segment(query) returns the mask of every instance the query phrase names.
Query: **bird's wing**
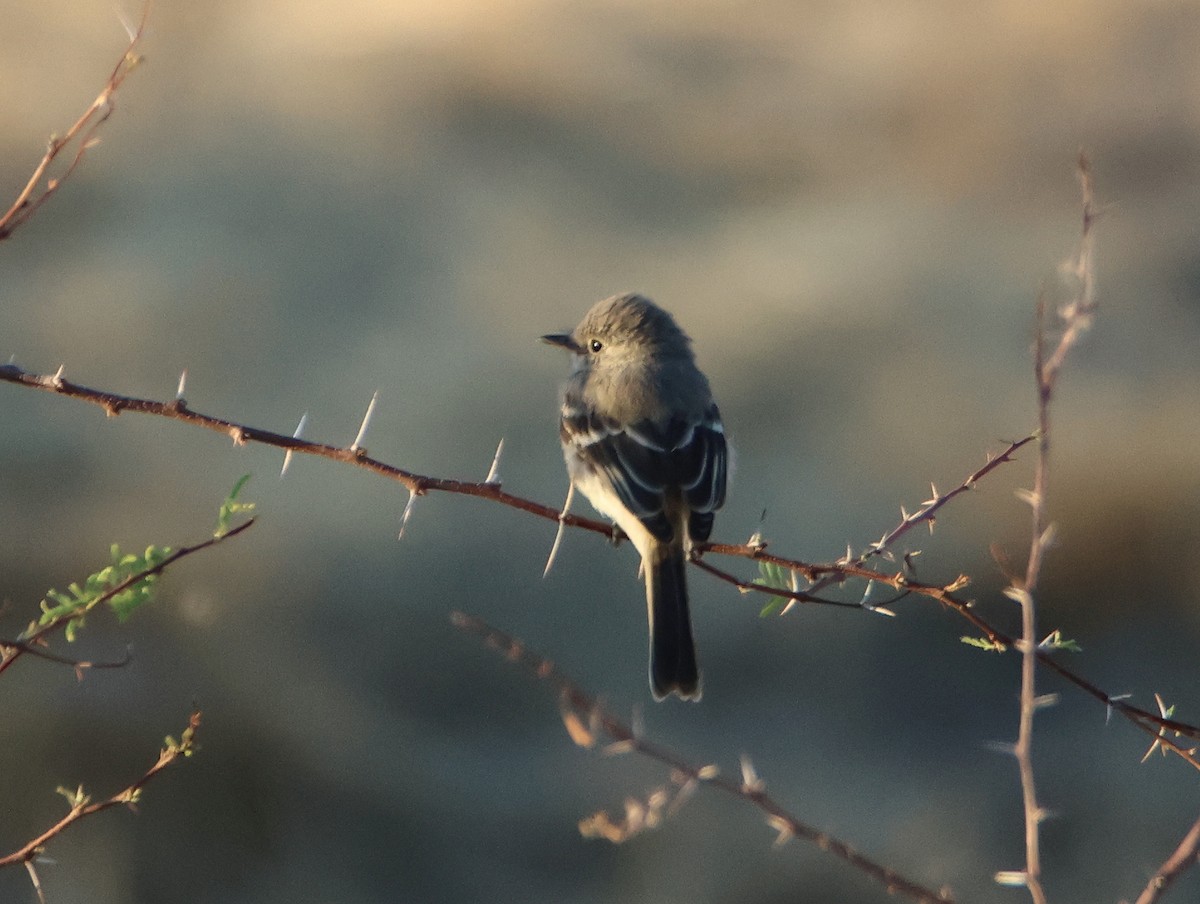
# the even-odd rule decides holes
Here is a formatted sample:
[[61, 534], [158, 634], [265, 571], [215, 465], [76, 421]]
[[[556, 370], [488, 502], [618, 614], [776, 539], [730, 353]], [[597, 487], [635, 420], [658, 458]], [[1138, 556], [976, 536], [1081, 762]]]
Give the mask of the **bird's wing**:
[[659, 540], [671, 539], [674, 529], [664, 511], [668, 496], [678, 489], [692, 513], [689, 529], [693, 539], [706, 539], [712, 526], [712, 513], [724, 503], [727, 450], [718, 410], [714, 404], [699, 420], [676, 417], [663, 422], [645, 421], [627, 427], [583, 408], [564, 407], [561, 431], [564, 443], [570, 443], [580, 458], [607, 481], [620, 500]]

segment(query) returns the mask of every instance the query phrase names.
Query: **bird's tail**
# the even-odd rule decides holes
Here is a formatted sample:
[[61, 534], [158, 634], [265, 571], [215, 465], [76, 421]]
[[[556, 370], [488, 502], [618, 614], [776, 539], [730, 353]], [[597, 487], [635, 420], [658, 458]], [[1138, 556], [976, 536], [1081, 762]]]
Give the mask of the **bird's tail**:
[[702, 695], [690, 620], [685, 577], [685, 557], [683, 547], [673, 544], [653, 544], [644, 562], [650, 632], [650, 683], [655, 700], [661, 700], [673, 692], [685, 700], [698, 701]]

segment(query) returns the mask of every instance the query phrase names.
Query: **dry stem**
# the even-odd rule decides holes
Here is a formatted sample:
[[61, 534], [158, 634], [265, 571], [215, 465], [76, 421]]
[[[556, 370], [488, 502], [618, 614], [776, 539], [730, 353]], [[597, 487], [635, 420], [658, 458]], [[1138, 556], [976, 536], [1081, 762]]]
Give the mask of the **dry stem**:
[[1038, 706], [1036, 687], [1037, 642], [1036, 593], [1044, 556], [1052, 540], [1052, 529], [1047, 523], [1045, 503], [1048, 485], [1051, 420], [1049, 411], [1059, 372], [1068, 354], [1089, 324], [1096, 307], [1092, 261], [1092, 228], [1094, 218], [1092, 182], [1088, 160], [1081, 154], [1078, 166], [1081, 186], [1083, 217], [1081, 240], [1072, 269], [1077, 284], [1074, 299], [1059, 310], [1063, 329], [1056, 346], [1047, 355], [1044, 295], [1038, 297], [1035, 340], [1035, 375], [1037, 387], [1039, 430], [1033, 490], [1027, 496], [1031, 509], [1031, 546], [1024, 580], [1010, 589], [1010, 596], [1020, 603], [1022, 614], [1022, 634], [1019, 646], [1022, 658], [1019, 730], [1014, 752], [1019, 765], [1025, 825], [1025, 864], [1024, 879], [1034, 904], [1047, 904], [1041, 881], [1039, 827], [1046, 814], [1038, 802], [1032, 756], [1033, 723]]
[[[457, 627], [482, 638], [485, 643], [538, 678], [547, 681], [558, 691], [566, 725], [573, 740], [582, 746], [594, 747], [602, 735], [609, 740], [609, 752], [635, 752], [669, 767], [674, 782], [685, 796], [690, 787], [711, 787], [745, 801], [763, 813], [769, 826], [777, 832], [777, 844], [797, 836], [832, 854], [887, 888], [889, 892], [900, 894], [923, 904], [953, 904], [954, 899], [947, 890], [931, 890], [860, 854], [845, 842], [799, 820], [766, 793], [765, 785], [755, 777], [747, 761], [743, 760], [743, 782], [723, 778], [713, 765], [699, 766], [689, 762], [670, 749], [648, 741], [570, 679], [550, 661], [530, 650], [522, 641], [496, 629], [480, 619], [455, 611], [450, 618]], [[612, 822], [601, 819], [602, 823], [615, 831], [602, 833], [615, 839], [621, 836]]]
[[[46, 150], [28, 181], [11, 206], [0, 219], [0, 241], [9, 238], [14, 231], [30, 219], [76, 170], [90, 149], [100, 142], [96, 134], [115, 109], [115, 94], [126, 78], [143, 59], [136, 51], [143, 36], [151, 5], [148, 0], [143, 8], [141, 17], [122, 56], [113, 69], [101, 91], [85, 111], [63, 135], [50, 137]], [[76, 152], [59, 177], [47, 177], [48, 170], [61, 153], [73, 145]]]
[[1159, 868], [1136, 900], [1135, 904], [1155, 904], [1160, 898], [1185, 871], [1200, 861], [1200, 819], [1196, 820], [1175, 850]]

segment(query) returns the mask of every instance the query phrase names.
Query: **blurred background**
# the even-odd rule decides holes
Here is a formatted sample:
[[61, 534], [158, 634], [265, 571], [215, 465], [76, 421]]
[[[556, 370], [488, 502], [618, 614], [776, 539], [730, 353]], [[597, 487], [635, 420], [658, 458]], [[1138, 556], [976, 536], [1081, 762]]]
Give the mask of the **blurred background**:
[[[1065, 369], [1055, 409], [1050, 509], [1061, 539], [1046, 565], [1040, 620], [1082, 644], [1070, 666], [1147, 707], [1159, 691], [1190, 722], [1200, 718], [1200, 8], [1194, 2], [659, 2], [531, 0], [157, 2], [143, 49], [147, 61], [126, 82], [99, 146], [55, 199], [0, 249], [0, 359], [125, 394], [170, 399], [184, 367], [193, 408], [285, 433], [307, 412], [309, 438], [348, 445], [373, 391], [380, 401], [366, 444], [372, 455], [420, 473], [482, 480], [503, 436], [501, 475], [509, 491], [557, 505], [567, 489], [556, 436], [557, 392], [568, 364], [535, 337], [571, 327], [596, 298], [637, 288], [670, 308], [693, 338], [737, 450], [737, 473], [715, 539], [739, 543], [760, 527], [776, 551], [819, 562], [877, 538], [937, 486], [945, 491], [1036, 422], [1030, 351], [1034, 300], [1079, 240], [1078, 150], [1088, 149], [1104, 214], [1096, 234], [1099, 319]], [[20, 633], [44, 594], [100, 567], [113, 541], [131, 549], [203, 540], [235, 478], [248, 471], [261, 522], [243, 537], [173, 568], [155, 605], [123, 626], [96, 615], [70, 654], [113, 659], [132, 643], [132, 665], [77, 681], [70, 669], [27, 659], [3, 676], [0, 850], [14, 850], [65, 812], [57, 784], [109, 794], [140, 774], [195, 704], [205, 711], [200, 755], [152, 783], [137, 816], [110, 811], [57, 840], [41, 873], [50, 902], [878, 902], [886, 893], [830, 856], [798, 841], [779, 851], [758, 812], [703, 792], [661, 828], [621, 846], [579, 838], [577, 819], [662, 785], [664, 770], [630, 757], [603, 758], [569, 743], [550, 691], [449, 625], [448, 611], [462, 608], [522, 638], [624, 714], [640, 707], [649, 736], [730, 774], [748, 753], [773, 794], [796, 814], [914, 879], [976, 902], [1028, 900], [990, 880], [1024, 863], [1017, 766], [990, 745], [1016, 738], [1018, 661], [961, 645], [966, 623], [921, 598], [897, 603], [897, 619], [808, 606], [779, 619], [696, 570], [689, 577], [706, 694], [698, 707], [649, 699], [644, 610], [633, 551], [571, 531], [549, 578], [540, 578], [554, 524], [465, 497], [421, 497], [403, 541], [395, 539], [407, 493], [353, 468], [301, 457], [280, 481], [281, 454], [158, 419], [104, 413], [70, 400], [0, 384], [0, 637]], [[1063, 703], [1038, 717], [1035, 756], [1041, 799], [1056, 815], [1042, 830], [1046, 887], [1056, 904], [1133, 899], [1200, 810], [1196, 772], [1175, 759], [1140, 762], [1147, 739], [1080, 694], [1043, 675]], [[135, 2], [0, 1], [0, 187], [15, 198], [46, 145], [87, 107], [120, 55]], [[945, 510], [934, 537], [914, 537], [928, 581], [969, 573], [980, 611], [1006, 629], [1018, 623], [989, 544], [1024, 563], [1029, 513], [1012, 492], [1032, 481], [1030, 453]], [[0, 901], [35, 900], [24, 871], [0, 873]], [[1194, 871], [1170, 900], [1200, 898]]]

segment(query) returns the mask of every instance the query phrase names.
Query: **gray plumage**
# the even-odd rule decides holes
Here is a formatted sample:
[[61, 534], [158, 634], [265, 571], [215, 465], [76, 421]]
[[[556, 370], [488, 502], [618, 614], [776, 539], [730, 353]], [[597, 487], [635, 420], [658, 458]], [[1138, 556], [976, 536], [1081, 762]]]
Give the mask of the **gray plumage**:
[[727, 450], [721, 420], [706, 378], [696, 367], [690, 341], [667, 312], [640, 295], [627, 293], [597, 302], [572, 333], [546, 336], [542, 339], [572, 352], [572, 370], [563, 392], [560, 434], [570, 479], [598, 511], [613, 519], [639, 550], [645, 574], [651, 639], [651, 686], [657, 700], [673, 692], [685, 699], [700, 699], [700, 685], [690, 625], [684, 571], [687, 547], [710, 536], [714, 513], [724, 503], [727, 469]]

